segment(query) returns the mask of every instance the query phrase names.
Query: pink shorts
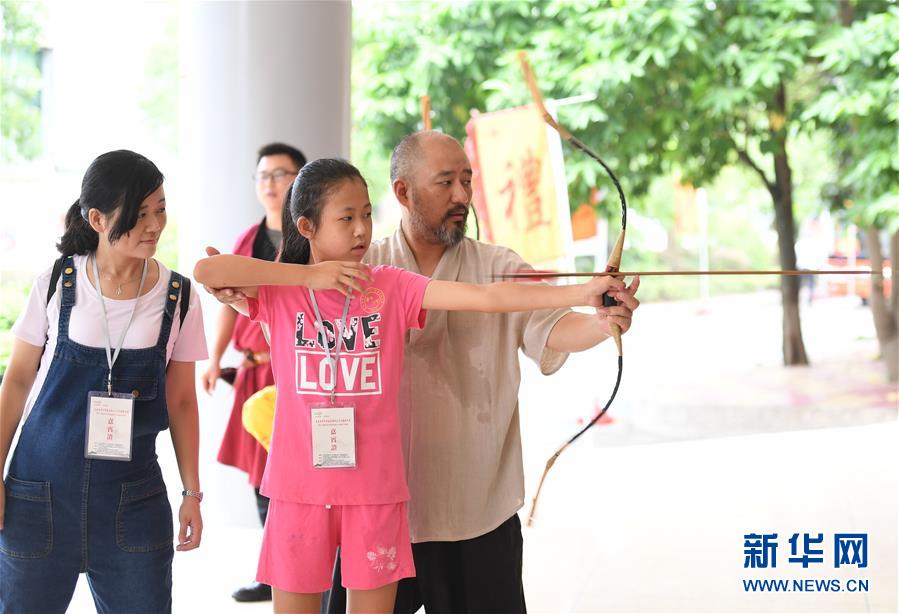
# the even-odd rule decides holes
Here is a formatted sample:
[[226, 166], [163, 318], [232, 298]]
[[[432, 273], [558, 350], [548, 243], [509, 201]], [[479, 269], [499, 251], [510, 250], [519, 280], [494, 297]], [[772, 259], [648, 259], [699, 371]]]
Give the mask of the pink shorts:
[[269, 505], [256, 580], [285, 591], [300, 593], [319, 593], [330, 589], [336, 549], [341, 547], [341, 571], [343, 586], [349, 589], [364, 590], [378, 588], [415, 574], [405, 503], [370, 505], [327, 506], [297, 503], [272, 499]]

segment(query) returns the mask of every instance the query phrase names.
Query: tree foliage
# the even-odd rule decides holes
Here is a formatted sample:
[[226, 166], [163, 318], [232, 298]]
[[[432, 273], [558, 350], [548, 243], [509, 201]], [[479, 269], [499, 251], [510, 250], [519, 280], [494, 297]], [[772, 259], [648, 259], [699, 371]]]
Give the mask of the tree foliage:
[[[868, 202], [867, 214], [888, 215], [895, 209], [896, 111], [896, 0], [681, 0], [661, 3], [650, 0], [550, 0], [542, 2], [470, 2], [367, 5], [359, 30], [357, 126], [370, 133], [368, 143], [383, 156], [405, 134], [420, 127], [418, 98], [428, 93], [435, 113], [434, 126], [461, 138], [470, 110], [490, 111], [529, 102], [515, 59], [516, 50], [527, 50], [547, 98], [592, 95], [594, 102], [560, 108], [561, 121], [605, 158], [634, 197], [646, 193], [653, 179], [673, 171], [697, 185], [710, 184], [727, 165], [740, 164], [751, 170], [770, 195], [775, 214], [780, 266], [795, 269], [794, 181], [790, 156], [792, 140], [824, 129], [833, 131], [835, 146], [852, 160], [842, 187]], [[784, 359], [787, 364], [806, 363], [799, 322], [797, 279], [784, 277], [781, 288], [784, 306]], [[594, 163], [569, 155], [566, 164], [573, 205], [586, 201], [591, 189], [605, 185], [603, 173]], [[848, 6], [865, 20], [847, 31], [840, 20]]]
[[[895, 190], [899, 153], [899, 95], [896, 2], [884, 1], [855, 2], [865, 20], [848, 29], [840, 27], [837, 1], [696, 0], [662, 3], [648, 0], [557, 2], [374, 3], [361, 5], [357, 25], [356, 122], [382, 156], [406, 133], [421, 127], [418, 100], [422, 94], [431, 95], [435, 126], [461, 138], [471, 109], [488, 111], [529, 102], [513, 55], [517, 49], [527, 49], [547, 96], [556, 98], [592, 94], [596, 102], [561, 108], [563, 122], [610, 160], [636, 194], [644, 193], [653, 178], [674, 168], [697, 184], [709, 183], [728, 163], [746, 163], [770, 188], [774, 183], [771, 155], [799, 132], [838, 128], [838, 123], [851, 117], [861, 138], [833, 139], [839, 151], [853, 152], [854, 166], [846, 181], [859, 198], [874, 200]], [[572, 160], [572, 204], [585, 201], [590, 189], [604, 180], [593, 165]], [[783, 110], [776, 103], [781, 87], [786, 95]]]
[[871, 13], [844, 27], [834, 25], [830, 34], [812, 50], [812, 56], [818, 59], [823, 84], [820, 96], [804, 111], [803, 118], [831, 135], [831, 155], [840, 161], [840, 175], [832, 179], [830, 194], [834, 207], [843, 211], [850, 220], [862, 226], [873, 226], [893, 232], [899, 231], [899, 7], [893, 6], [882, 12]]
[[40, 152], [41, 99], [40, 95], [41, 77], [38, 13], [41, 7], [38, 3], [22, 2], [15, 0], [0, 0], [0, 28], [2, 35], [0, 46], [0, 160], [7, 161], [23, 159], [34, 159]]

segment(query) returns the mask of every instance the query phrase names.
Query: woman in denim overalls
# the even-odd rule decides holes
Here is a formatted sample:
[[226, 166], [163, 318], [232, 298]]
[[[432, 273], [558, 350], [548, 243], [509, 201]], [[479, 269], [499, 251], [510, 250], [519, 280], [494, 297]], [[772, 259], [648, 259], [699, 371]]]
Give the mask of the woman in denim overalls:
[[[51, 318], [58, 302], [58, 324], [49, 321], [48, 355], [42, 358], [43, 347], [29, 342], [14, 328], [17, 337], [0, 396], [0, 466], [4, 465], [34, 379], [44, 377], [19, 437], [0, 498], [0, 613], [38, 613], [65, 612], [80, 573], [86, 573], [98, 612], [170, 612], [174, 539], [172, 514], [155, 451], [156, 434], [169, 426], [185, 490], [180, 513], [179, 551], [198, 547], [202, 528], [198, 471], [198, 423], [193, 362], [167, 359], [174, 323], [179, 338], [185, 341], [178, 309], [184, 282], [178, 272], [163, 276], [167, 270], [152, 258], [166, 219], [162, 175], [151, 161], [131, 151], [115, 151], [100, 156], [91, 164], [83, 180], [81, 195], [67, 215], [65, 233], [58, 247], [62, 253], [58, 291], [44, 307]], [[92, 428], [88, 441], [89, 392], [108, 391], [111, 360], [111, 392], [126, 396], [133, 416], [128, 459], [128, 437], [116, 436], [124, 442], [118, 452], [91, 454], [97, 445], [104, 446], [105, 430]], [[96, 348], [73, 341], [69, 333], [74, 308], [82, 333], [97, 321], [106, 341]], [[148, 338], [143, 348], [117, 350], [126, 339], [123, 329]], [[117, 329], [107, 315], [115, 309], [132, 309], [130, 327], [120, 316]], [[113, 423], [110, 417], [108, 440], [113, 441]]]

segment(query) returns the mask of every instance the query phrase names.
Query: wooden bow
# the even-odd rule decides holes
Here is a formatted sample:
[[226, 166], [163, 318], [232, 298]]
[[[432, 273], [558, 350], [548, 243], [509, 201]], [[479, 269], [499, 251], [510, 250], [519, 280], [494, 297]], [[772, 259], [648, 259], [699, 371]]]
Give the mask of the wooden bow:
[[[618, 192], [622, 214], [622, 222], [620, 234], [611, 252], [605, 272], [613, 274], [619, 272], [626, 231], [627, 215], [627, 205], [625, 195], [617, 178], [612, 170], [599, 156], [562, 126], [558, 122], [547, 110], [533, 72], [522, 50], [519, 54], [520, 64], [534, 103], [546, 123], [559, 133], [560, 137], [576, 149], [584, 153], [601, 165], [613, 182]], [[601, 419], [608, 410], [616, 395], [620, 384], [623, 370], [623, 352], [620, 326], [611, 322], [610, 331], [618, 350], [618, 372], [615, 386], [609, 400], [600, 412], [586, 425], [564, 443], [550, 458], [547, 462], [533, 501], [527, 524], [531, 526], [534, 520], [538, 500], [544, 483], [548, 473], [562, 452]], [[603, 306], [612, 306], [617, 303], [607, 294], [603, 296]]]
[[[612, 275], [621, 277], [637, 275], [776, 275], [787, 276], [836, 274], [834, 275], [883, 274], [878, 271], [854, 270], [850, 271], [834, 270], [741, 270], [719, 271], [620, 271], [620, 267], [627, 222], [627, 204], [623, 190], [615, 174], [599, 156], [562, 126], [548, 111], [525, 53], [521, 51], [519, 55], [520, 64], [534, 103], [546, 123], [559, 133], [562, 139], [600, 164], [614, 183], [619, 196], [622, 214], [622, 222], [620, 234], [611, 252], [605, 272], [583, 273], [524, 271], [499, 276], [505, 278], [516, 278], [539, 279], [544, 278]], [[616, 382], [610, 398], [603, 408], [590, 422], [571, 437], [553, 454], [547, 462], [533, 501], [527, 524], [531, 526], [534, 521], [537, 503], [548, 472], [564, 450], [600, 420], [608, 410], [617, 393], [621, 380], [623, 368], [623, 356], [620, 327], [613, 323], [609, 326], [618, 351], [618, 372]], [[607, 295], [603, 295], [603, 306], [611, 306], [617, 303]]]

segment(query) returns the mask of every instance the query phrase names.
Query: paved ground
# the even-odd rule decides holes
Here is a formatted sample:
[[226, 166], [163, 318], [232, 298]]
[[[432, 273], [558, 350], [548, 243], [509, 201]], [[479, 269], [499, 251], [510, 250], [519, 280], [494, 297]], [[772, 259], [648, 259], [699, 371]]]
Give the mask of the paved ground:
[[[706, 304], [686, 302], [642, 306], [636, 327], [625, 337], [625, 375], [608, 423], [595, 428], [561, 457], [547, 480], [536, 527], [525, 530], [525, 579], [530, 612], [897, 611], [897, 390], [884, 382], [869, 312], [850, 299], [822, 299], [803, 311], [805, 341], [813, 365], [783, 369], [780, 363], [780, 307], [776, 292], [714, 299]], [[175, 612], [263, 612], [271, 606], [234, 604], [227, 595], [252, 577], [260, 534], [255, 523], [252, 493], [239, 473], [216, 464], [214, 458], [224, 424], [227, 395], [224, 390], [202, 405], [205, 538], [200, 551], [175, 556]], [[612, 345], [571, 357], [564, 370], [544, 379], [529, 362], [523, 365], [522, 415], [527, 496], [529, 502], [547, 456], [603, 404], [615, 380]], [[869, 536], [868, 568], [835, 568], [832, 561], [806, 569], [786, 561], [792, 533], [823, 533], [826, 543], [838, 532], [866, 532]], [[741, 580], [762, 579], [868, 579], [867, 593], [746, 593]], [[744, 533], [779, 533], [778, 568], [744, 570]], [[166, 438], [161, 436], [161, 458], [172, 492], [179, 482]], [[82, 582], [70, 612], [93, 612], [86, 583]]]

